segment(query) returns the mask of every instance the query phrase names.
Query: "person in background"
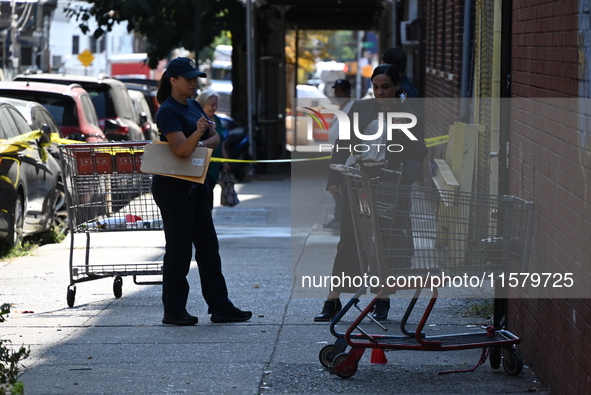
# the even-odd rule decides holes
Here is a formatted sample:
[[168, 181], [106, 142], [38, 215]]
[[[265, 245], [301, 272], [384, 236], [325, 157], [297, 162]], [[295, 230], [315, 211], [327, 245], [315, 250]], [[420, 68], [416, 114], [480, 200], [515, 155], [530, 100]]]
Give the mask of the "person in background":
[[[406, 75], [407, 59], [407, 53], [401, 48], [393, 47], [386, 50], [382, 56], [382, 63], [391, 64], [395, 67], [400, 77], [400, 81], [401, 97], [411, 99], [419, 98], [419, 94], [412, 82]], [[409, 180], [413, 183], [417, 180], [420, 167], [420, 160], [411, 159], [405, 166], [405, 171]], [[426, 148], [422, 146], [413, 147], [420, 151], [415, 153], [411, 156], [422, 157], [427, 155]], [[422, 141], [424, 140], [424, 133], [422, 128], [417, 128], [414, 132], [417, 138]], [[419, 113], [418, 109], [419, 105], [418, 101], [410, 100], [409, 105], [415, 108], [415, 112]]]
[[[335, 98], [340, 110], [347, 114], [353, 103], [350, 99], [351, 97], [351, 85], [349, 81], [345, 79], [337, 79], [332, 87], [334, 90]], [[335, 205], [334, 210], [333, 219], [327, 223], [323, 224], [323, 228], [329, 228], [336, 229], [340, 227], [342, 211], [343, 207], [342, 203], [343, 199], [342, 195], [339, 191], [337, 185], [331, 185], [327, 187], [327, 189], [333, 197]], [[328, 131], [329, 141], [333, 145], [338, 136], [338, 123], [335, 116]]]
[[[202, 294], [208, 306], [211, 321], [216, 323], [229, 322], [242, 322], [250, 319], [253, 314], [249, 311], [243, 311], [234, 306], [228, 297], [228, 291], [222, 269], [218, 241], [207, 196], [207, 185], [166, 176], [154, 175], [151, 188], [154, 199], [161, 212], [166, 243], [163, 261], [162, 296], [164, 311], [162, 323], [176, 325], [196, 325], [199, 319], [188, 313], [186, 308], [189, 292], [189, 284], [187, 280], [194, 246], [201, 284]], [[189, 156], [199, 146], [215, 149], [220, 144], [220, 139], [214, 128], [214, 122], [210, 120], [200, 104], [192, 98], [197, 90], [197, 77], [207, 76], [198, 70], [194, 60], [186, 57], [179, 57], [170, 61], [160, 81], [156, 99], [161, 105], [157, 113], [156, 120], [162, 141], [168, 142], [173, 153], [182, 158]]]
[[[393, 47], [386, 50], [382, 55], [382, 63], [393, 65], [399, 74], [400, 78], [400, 84], [401, 96], [405, 99], [413, 99], [419, 98], [419, 94], [412, 82], [406, 74], [407, 60], [407, 53], [401, 48], [397, 47]], [[417, 180], [420, 168], [420, 161], [415, 159], [415, 157], [423, 157], [427, 154], [425, 145], [413, 147], [419, 151], [413, 154], [404, 167], [405, 177], [411, 185]], [[390, 299], [381, 299], [376, 305], [373, 317], [379, 320], [386, 320], [390, 306]], [[416, 128], [413, 132], [420, 141], [424, 141], [424, 134], [421, 128]], [[409, 100], [408, 104], [413, 105], [412, 100]]]
[[[364, 135], [375, 135], [379, 127], [379, 114], [386, 112], [407, 112], [406, 107], [400, 98], [400, 77], [395, 67], [389, 64], [382, 64], [375, 68], [371, 77], [373, 91], [375, 98], [367, 100], [361, 100], [354, 102], [348, 114], [351, 119], [354, 113], [358, 115], [358, 128]], [[393, 139], [389, 144], [399, 144], [405, 147], [403, 151], [392, 152], [388, 150], [371, 150], [353, 155], [349, 151], [333, 149], [331, 163], [355, 166], [371, 176], [375, 175], [383, 168], [397, 170], [411, 159], [409, 154], [414, 151], [411, 147], [422, 142], [412, 142], [399, 131], [393, 134]], [[334, 261], [332, 275], [336, 277], [348, 276], [352, 278], [356, 276], [362, 276], [351, 211], [345, 208], [349, 208], [349, 199], [347, 193], [343, 189], [341, 177], [337, 171], [331, 170], [329, 174], [328, 186], [334, 185], [338, 192], [343, 195], [343, 206], [340, 236]], [[330, 291], [320, 314], [314, 317], [314, 321], [331, 321], [343, 307], [339, 299], [341, 292], [356, 292], [358, 288], [342, 287]], [[351, 132], [352, 140], [342, 142], [342, 146], [355, 145], [361, 141]], [[408, 254], [413, 250], [412, 243], [412, 236], [402, 239], [400, 243], [408, 243]], [[401, 183], [405, 185], [410, 185], [410, 181], [403, 172]], [[407, 259], [401, 265], [410, 265], [409, 259], [403, 257], [399, 260]], [[340, 146], [338, 138], [333, 147]]]
[[[200, 93], [196, 99], [203, 108], [208, 118], [214, 120], [215, 124], [215, 129], [220, 138], [220, 144], [214, 151], [213, 149], [212, 157], [221, 158], [227, 158], [228, 156], [223, 145], [224, 135], [223, 126], [220, 118], [214, 113], [218, 110], [219, 94], [211, 90], [205, 90]], [[229, 163], [210, 162], [206, 179], [206, 184], [208, 188], [208, 197], [210, 205], [210, 209], [213, 209], [214, 203], [214, 189], [219, 180], [219, 176], [221, 171], [225, 172], [229, 171]]]
[[382, 55], [382, 63], [395, 65], [400, 77], [400, 87], [406, 98], [419, 98], [419, 93], [411, 81], [406, 74], [407, 60], [407, 53], [401, 48], [397, 47], [393, 47], [386, 50]]

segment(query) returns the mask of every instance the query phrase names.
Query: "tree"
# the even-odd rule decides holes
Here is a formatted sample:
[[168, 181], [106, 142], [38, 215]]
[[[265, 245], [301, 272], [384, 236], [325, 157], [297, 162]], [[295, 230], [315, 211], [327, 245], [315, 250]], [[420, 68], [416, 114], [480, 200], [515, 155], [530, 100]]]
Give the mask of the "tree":
[[239, 122], [246, 122], [246, 42], [245, 37], [246, 13], [244, 5], [240, 0], [211, 0], [206, 2], [197, 0], [86, 0], [88, 4], [70, 3], [66, 10], [67, 17], [76, 19], [83, 33], [89, 34], [94, 21], [98, 25], [92, 33], [95, 39], [110, 31], [116, 23], [127, 22], [127, 31], [136, 33], [146, 38], [148, 61], [149, 68], [156, 68], [159, 61], [169, 56], [171, 51], [181, 47], [199, 54], [202, 49], [211, 44], [223, 31], [229, 31], [232, 38], [233, 51], [232, 56], [233, 69], [232, 80], [235, 94], [232, 95], [232, 115]]
[[[70, 3], [65, 9], [67, 17], [76, 19], [83, 33], [91, 33], [97, 38], [112, 30], [114, 25], [126, 21], [128, 31], [137, 33], [146, 38], [150, 68], [155, 68], [159, 60], [166, 58], [173, 49], [181, 47], [198, 53], [204, 47], [212, 43], [215, 38], [223, 31], [231, 31], [234, 37], [244, 36], [245, 16], [244, 6], [237, 0], [215, 0], [206, 2], [191, 0], [86, 0], [88, 4]], [[96, 21], [97, 27], [91, 32], [91, 26]]]

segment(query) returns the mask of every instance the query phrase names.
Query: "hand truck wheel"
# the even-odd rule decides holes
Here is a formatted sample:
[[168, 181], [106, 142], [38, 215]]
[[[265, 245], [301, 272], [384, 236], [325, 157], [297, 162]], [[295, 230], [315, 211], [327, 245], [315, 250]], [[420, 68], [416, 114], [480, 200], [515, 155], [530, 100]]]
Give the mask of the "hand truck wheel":
[[492, 369], [497, 369], [500, 367], [501, 363], [501, 348], [499, 347], [491, 347], [490, 350], [489, 358], [490, 365]]
[[[358, 366], [357, 362], [353, 365], [349, 366], [343, 366], [343, 371], [336, 373], [339, 377], [344, 379], [352, 377], [356, 373]], [[346, 353], [341, 353], [335, 356], [333, 360], [333, 366], [338, 367], [345, 363], [346, 359], [349, 357], [349, 353], [345, 352]]]
[[319, 355], [319, 360], [322, 365], [326, 368], [327, 368], [333, 364], [334, 357], [335, 357], [334, 353], [335, 345], [333, 344], [328, 344], [330, 345], [326, 345], [320, 350]]
[[113, 287], [113, 291], [115, 298], [120, 298], [122, 295], [122, 282], [123, 284], [122, 277], [119, 275], [117, 275], [114, 280]]
[[71, 285], [68, 287], [67, 294], [67, 303], [68, 307], [73, 307], [74, 305], [76, 292], [76, 288], [75, 285]]
[[519, 352], [513, 349], [502, 349], [503, 363], [503, 367], [506, 373], [512, 376], [517, 376], [522, 372], [523, 368], [523, 358]]

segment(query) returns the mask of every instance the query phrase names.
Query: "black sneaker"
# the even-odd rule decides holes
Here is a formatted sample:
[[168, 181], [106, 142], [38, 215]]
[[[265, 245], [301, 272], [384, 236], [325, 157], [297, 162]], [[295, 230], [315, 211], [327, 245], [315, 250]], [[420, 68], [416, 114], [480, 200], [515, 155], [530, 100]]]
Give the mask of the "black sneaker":
[[211, 315], [211, 321], [215, 323], [241, 322], [249, 320], [252, 316], [252, 312], [248, 311], [243, 311], [233, 306], [229, 309], [224, 311], [220, 311], [216, 312]]
[[182, 326], [187, 326], [194, 325], [198, 323], [198, 317], [193, 316], [187, 313], [181, 315], [175, 316], [164, 314], [162, 321], [163, 324], [166, 324]]

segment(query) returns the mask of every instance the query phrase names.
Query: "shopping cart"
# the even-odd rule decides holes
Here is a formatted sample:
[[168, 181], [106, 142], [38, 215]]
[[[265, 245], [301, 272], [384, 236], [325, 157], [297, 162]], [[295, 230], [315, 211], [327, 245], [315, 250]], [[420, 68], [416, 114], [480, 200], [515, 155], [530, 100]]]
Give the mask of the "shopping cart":
[[[150, 192], [152, 175], [140, 172], [141, 158], [147, 142], [93, 143], [60, 145], [62, 171], [65, 175], [69, 215], [69, 229], [71, 238], [69, 264], [70, 274], [70, 282], [67, 293], [67, 301], [69, 308], [74, 305], [77, 283], [109, 277], [114, 277], [113, 290], [116, 299], [122, 296], [122, 276], [132, 276], [135, 284], [158, 284], [162, 281], [138, 281], [137, 276], [162, 274], [162, 262], [108, 263], [90, 264], [90, 234], [96, 232], [154, 230], [162, 229], [162, 221], [159, 209], [155, 203]], [[86, 247], [84, 263], [74, 263], [74, 235], [83, 232], [86, 236]]]
[[[424, 330], [438, 296], [438, 288], [453, 284], [440, 282], [442, 278], [459, 278], [480, 280], [469, 285], [482, 286], [484, 281], [491, 281], [508, 269], [514, 272], [524, 271], [528, 262], [533, 222], [533, 203], [511, 196], [501, 196], [400, 185], [401, 173], [383, 170], [374, 178], [355, 168], [332, 164], [333, 169], [343, 173], [349, 198], [361, 268], [371, 281], [365, 282], [331, 322], [330, 331], [337, 341], [320, 349], [319, 360], [332, 373], [344, 378], [354, 375], [365, 349], [371, 348], [377, 359], [385, 359], [384, 350], [446, 351], [468, 349], [482, 349], [481, 358], [473, 369], [484, 363], [489, 354], [492, 368], [499, 368], [502, 361], [505, 371], [511, 375], [518, 375], [523, 370], [523, 360], [515, 346], [521, 339], [505, 329], [489, 326], [475, 333], [426, 336]], [[401, 321], [399, 335], [385, 335], [386, 327], [371, 316], [377, 301], [399, 290], [415, 290]], [[432, 294], [415, 330], [407, 330], [407, 323], [421, 293], [425, 289], [431, 290]], [[345, 314], [354, 307], [360, 312], [344, 332], [337, 332], [337, 326]], [[368, 289], [377, 295], [363, 308], [359, 307], [360, 298]], [[381, 332], [373, 333], [360, 325], [364, 321]]]

